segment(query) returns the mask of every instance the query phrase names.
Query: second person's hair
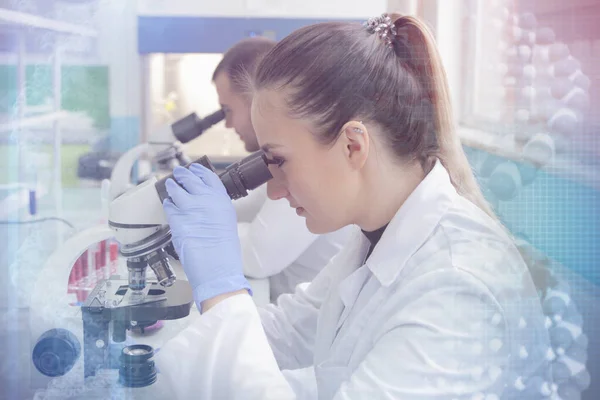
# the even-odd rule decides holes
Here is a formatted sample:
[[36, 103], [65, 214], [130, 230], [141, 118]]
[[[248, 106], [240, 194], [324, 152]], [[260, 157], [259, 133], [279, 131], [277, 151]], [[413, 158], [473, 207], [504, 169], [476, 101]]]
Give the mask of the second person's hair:
[[247, 89], [247, 76], [252, 76], [260, 59], [274, 47], [276, 42], [270, 39], [263, 37], [255, 37], [242, 40], [234, 45], [226, 52], [214, 71], [212, 79], [214, 82], [220, 73], [225, 73], [231, 82], [234, 90], [241, 93], [246, 93]]

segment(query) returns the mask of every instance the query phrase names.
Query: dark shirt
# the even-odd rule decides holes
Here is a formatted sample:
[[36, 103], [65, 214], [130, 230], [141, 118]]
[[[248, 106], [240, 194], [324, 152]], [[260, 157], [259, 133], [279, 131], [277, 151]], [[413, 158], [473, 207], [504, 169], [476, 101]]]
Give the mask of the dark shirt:
[[366, 259], [368, 259], [384, 232], [388, 225], [388, 223], [381, 228], [378, 229], [374, 231], [370, 231], [370, 232], [362, 230], [362, 233], [366, 236], [370, 243], [370, 246], [367, 254]]

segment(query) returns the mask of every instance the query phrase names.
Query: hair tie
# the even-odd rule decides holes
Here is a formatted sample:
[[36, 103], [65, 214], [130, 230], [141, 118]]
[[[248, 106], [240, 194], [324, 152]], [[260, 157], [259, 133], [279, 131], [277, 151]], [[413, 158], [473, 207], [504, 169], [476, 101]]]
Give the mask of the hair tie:
[[397, 33], [396, 28], [394, 23], [388, 14], [384, 13], [379, 17], [375, 17], [371, 18], [363, 24], [366, 28], [369, 33], [374, 33], [378, 35], [384, 42], [388, 47], [393, 47], [393, 41]]

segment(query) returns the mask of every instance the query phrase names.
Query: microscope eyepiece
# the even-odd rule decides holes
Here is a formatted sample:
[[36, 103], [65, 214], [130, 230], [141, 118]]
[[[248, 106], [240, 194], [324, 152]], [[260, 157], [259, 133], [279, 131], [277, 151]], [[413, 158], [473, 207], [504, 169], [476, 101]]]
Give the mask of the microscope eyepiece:
[[227, 190], [229, 196], [234, 200], [246, 196], [250, 190], [255, 189], [272, 178], [272, 175], [268, 167], [268, 162], [266, 156], [262, 150], [252, 153], [252, 154], [238, 162], [228, 166], [224, 172], [219, 175], [220, 178]]
[[225, 118], [225, 114], [223, 110], [219, 110], [201, 119], [194, 113], [191, 114], [177, 121], [171, 125], [172, 132], [179, 142], [186, 143], [200, 136], [205, 131]]
[[[238, 199], [247, 195], [249, 191], [257, 188], [271, 179], [272, 175], [268, 167], [269, 163], [263, 149], [253, 153], [241, 160], [228, 166], [219, 176], [225, 187], [229, 196], [233, 200]], [[174, 177], [170, 174], [157, 182], [155, 186], [160, 198], [161, 202], [169, 197], [165, 186], [167, 179]], [[193, 163], [198, 163], [215, 172], [215, 169], [207, 156], [204, 156], [185, 166], [187, 169]]]

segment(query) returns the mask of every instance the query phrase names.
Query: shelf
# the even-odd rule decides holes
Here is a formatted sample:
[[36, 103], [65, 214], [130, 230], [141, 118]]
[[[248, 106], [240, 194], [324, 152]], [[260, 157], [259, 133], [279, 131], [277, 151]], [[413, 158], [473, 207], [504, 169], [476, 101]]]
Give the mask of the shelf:
[[460, 127], [458, 131], [462, 145], [485, 151], [489, 153], [515, 161], [518, 161], [522, 159], [522, 154], [513, 147], [507, 146], [508, 141], [495, 134], [483, 130], [464, 127]]
[[[468, 147], [484, 151], [491, 154], [507, 159], [518, 162], [529, 161], [523, 155], [521, 149], [508, 137], [501, 137], [495, 134], [483, 130], [464, 127], [460, 127], [458, 131], [462, 144]], [[574, 159], [561, 154], [554, 155], [553, 160], [542, 168], [549, 173], [582, 183], [583, 184], [600, 190], [600, 175], [588, 166], [587, 167]]]
[[37, 28], [60, 33], [76, 35], [88, 37], [97, 37], [98, 35], [97, 31], [86, 27], [64, 22], [41, 17], [34, 15], [2, 8], [0, 8], [0, 26], [4, 24], [16, 26]]
[[0, 132], [4, 132], [9, 131], [26, 128], [30, 128], [38, 126], [62, 119], [63, 119], [69, 116], [69, 113], [65, 111], [61, 111], [57, 112], [49, 113], [37, 116], [27, 117], [20, 120], [16, 117], [12, 120], [5, 123], [0, 123]]
[[[0, 219], [4, 220], [9, 218], [11, 214], [23, 208], [25, 208], [29, 205], [30, 197], [29, 190], [25, 184], [14, 184], [0, 185], [0, 190], [6, 191], [10, 191], [14, 192], [9, 194], [4, 198], [0, 199]], [[45, 196], [48, 192], [48, 188], [38, 182], [35, 192], [36, 201]]]

